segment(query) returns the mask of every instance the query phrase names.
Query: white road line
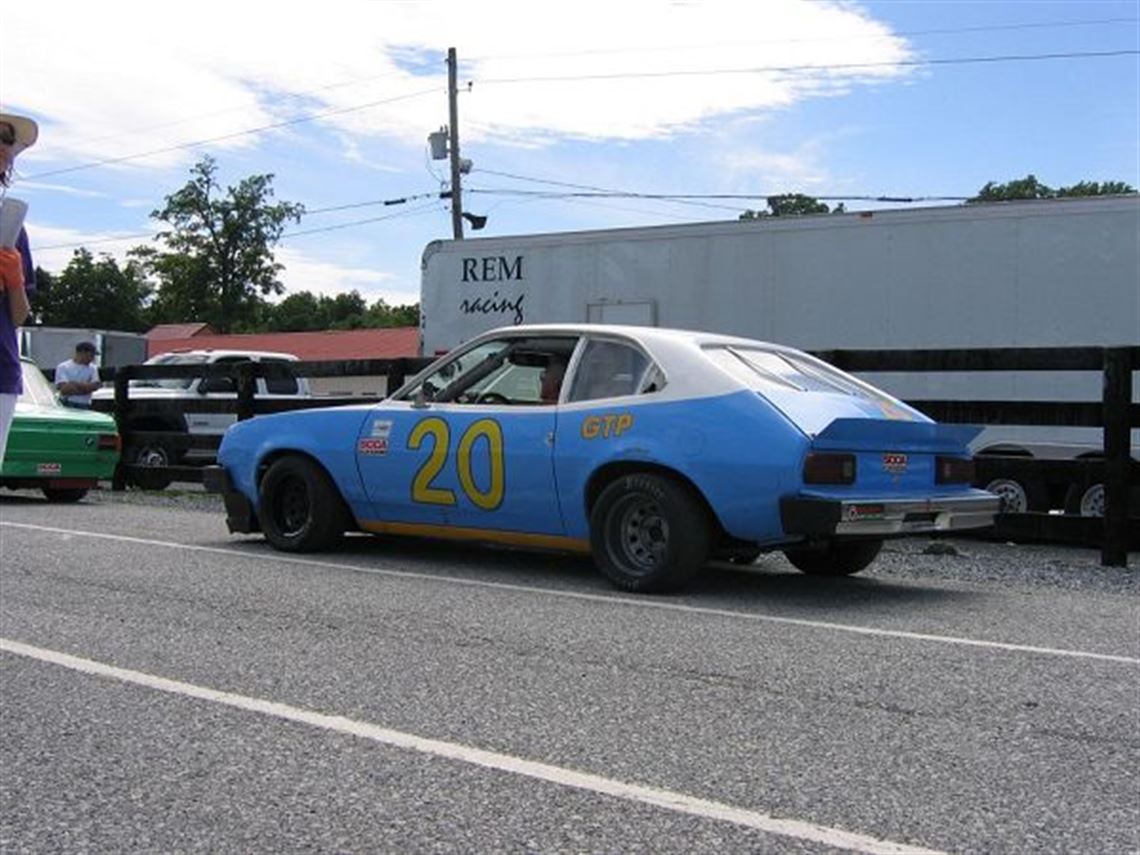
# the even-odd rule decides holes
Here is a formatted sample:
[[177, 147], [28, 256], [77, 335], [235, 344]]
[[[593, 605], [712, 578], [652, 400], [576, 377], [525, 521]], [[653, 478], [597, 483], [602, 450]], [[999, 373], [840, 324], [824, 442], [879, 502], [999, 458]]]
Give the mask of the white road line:
[[892, 638], [1021, 653], [1109, 662], [1135, 666], [1140, 665], [1140, 658], [1061, 648], [1054, 648], [954, 636], [886, 629], [664, 602], [648, 598], [554, 590], [532, 586], [460, 578], [456, 577], [289, 556], [276, 552], [249, 552], [229, 548], [211, 547], [104, 533], [1, 521], [0, 526], [71, 536], [79, 536], [249, 559], [366, 573], [388, 577], [419, 580], [487, 589], [501, 590], [614, 605], [712, 616], [849, 633], [873, 637]]
[[770, 833], [862, 853], [881, 853], [893, 855], [939, 855], [938, 851], [863, 835], [805, 821], [773, 817], [764, 813], [667, 790], [635, 784], [456, 743], [427, 738], [336, 715], [330, 715], [267, 700], [222, 691], [113, 666], [107, 664], [0, 638], [1, 651], [89, 674], [344, 734], [399, 748], [643, 804], [707, 819], [727, 822]]

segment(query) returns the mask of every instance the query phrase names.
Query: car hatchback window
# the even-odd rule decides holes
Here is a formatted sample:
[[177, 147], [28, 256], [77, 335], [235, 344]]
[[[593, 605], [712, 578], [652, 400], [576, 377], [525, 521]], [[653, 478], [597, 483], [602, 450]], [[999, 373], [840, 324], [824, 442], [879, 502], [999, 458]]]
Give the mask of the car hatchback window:
[[880, 402], [894, 401], [872, 387], [821, 361], [782, 351], [732, 346], [712, 346], [705, 348], [705, 353], [720, 367], [753, 389], [760, 392], [819, 392], [848, 395]]

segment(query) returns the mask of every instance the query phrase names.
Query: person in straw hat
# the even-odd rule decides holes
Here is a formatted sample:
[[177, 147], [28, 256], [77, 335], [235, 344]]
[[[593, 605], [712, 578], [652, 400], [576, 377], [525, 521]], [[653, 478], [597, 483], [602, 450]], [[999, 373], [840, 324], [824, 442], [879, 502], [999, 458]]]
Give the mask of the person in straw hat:
[[[30, 311], [29, 296], [35, 290], [35, 274], [26, 233], [22, 225], [13, 246], [0, 246], [0, 464], [2, 464], [9, 430], [14, 414], [16, 401], [22, 390], [21, 370], [16, 330], [26, 319]], [[11, 179], [15, 155], [34, 144], [38, 135], [38, 126], [31, 118], [0, 112], [0, 202], [5, 197]]]

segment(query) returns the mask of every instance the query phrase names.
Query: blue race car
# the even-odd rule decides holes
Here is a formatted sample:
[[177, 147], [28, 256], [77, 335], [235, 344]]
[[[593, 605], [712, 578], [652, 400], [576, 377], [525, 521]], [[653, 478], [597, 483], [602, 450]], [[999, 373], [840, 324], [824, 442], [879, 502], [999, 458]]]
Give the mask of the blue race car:
[[969, 487], [974, 471], [967, 448], [976, 428], [940, 425], [893, 397], [798, 350], [724, 335], [652, 328], [570, 324], [514, 327], [490, 331], [440, 359], [382, 403], [279, 413], [238, 423], [227, 430], [206, 484], [224, 495], [230, 532], [262, 532], [274, 548], [299, 553], [331, 548], [347, 530], [480, 541], [588, 552], [614, 585], [633, 592], [681, 588], [713, 557], [749, 562], [763, 551], [781, 549], [798, 569], [814, 575], [854, 574], [873, 562], [885, 537], [988, 526], [1000, 507], [997, 496]]

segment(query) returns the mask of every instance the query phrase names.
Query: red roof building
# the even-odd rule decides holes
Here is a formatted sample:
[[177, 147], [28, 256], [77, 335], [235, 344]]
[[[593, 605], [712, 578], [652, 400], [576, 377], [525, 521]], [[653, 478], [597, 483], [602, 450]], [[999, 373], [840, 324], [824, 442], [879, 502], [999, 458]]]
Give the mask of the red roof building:
[[[148, 333], [147, 339], [148, 358], [167, 352], [179, 350], [246, 350], [269, 351], [290, 354], [305, 362], [374, 359], [390, 359], [419, 356], [419, 327], [402, 327], [332, 331], [222, 335], [212, 332], [197, 332], [181, 338], [155, 337]], [[383, 394], [387, 388], [387, 377], [323, 377], [310, 379], [310, 385], [314, 393], [332, 395], [370, 395]], [[206, 325], [163, 325], [167, 328], [181, 326], [191, 328]]]
[[[303, 361], [320, 361], [350, 359], [379, 359], [417, 356], [419, 347], [419, 327], [399, 327], [337, 331], [243, 334], [192, 333], [182, 337], [155, 337], [151, 334], [162, 327], [157, 327], [148, 334], [148, 357], [175, 350], [222, 349], [271, 351], [291, 354]], [[179, 326], [191, 327], [196, 325], [163, 325], [168, 328]]]
[[162, 324], [154, 327], [146, 333], [148, 341], [155, 340], [178, 339], [189, 338], [200, 334], [215, 335], [216, 333], [208, 323], [199, 322], [197, 323], [173, 324]]

